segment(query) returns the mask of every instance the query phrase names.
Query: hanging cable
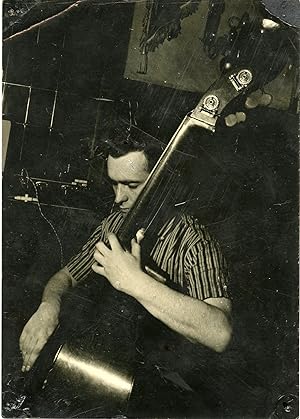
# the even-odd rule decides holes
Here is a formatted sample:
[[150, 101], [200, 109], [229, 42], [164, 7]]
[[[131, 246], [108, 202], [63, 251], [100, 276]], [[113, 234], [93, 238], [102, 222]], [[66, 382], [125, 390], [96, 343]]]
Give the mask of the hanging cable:
[[55, 236], [59, 245], [60, 253], [60, 260], [61, 268], [63, 268], [64, 264], [64, 259], [63, 248], [61, 240], [54, 226], [50, 220], [45, 216], [43, 212], [40, 204], [39, 195], [37, 187], [35, 183], [30, 177], [27, 170], [24, 167], [21, 171], [22, 176], [25, 171], [25, 178], [26, 180], [31, 182], [34, 188], [37, 201], [37, 206], [38, 204], [39, 211], [42, 217], [48, 224], [51, 228], [54, 233]]

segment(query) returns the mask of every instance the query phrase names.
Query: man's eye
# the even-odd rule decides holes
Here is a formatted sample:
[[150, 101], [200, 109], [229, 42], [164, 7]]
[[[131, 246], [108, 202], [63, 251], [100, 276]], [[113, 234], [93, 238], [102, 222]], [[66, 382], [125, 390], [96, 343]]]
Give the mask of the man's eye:
[[128, 185], [130, 189], [135, 189], [140, 185], [138, 184], [130, 184]]

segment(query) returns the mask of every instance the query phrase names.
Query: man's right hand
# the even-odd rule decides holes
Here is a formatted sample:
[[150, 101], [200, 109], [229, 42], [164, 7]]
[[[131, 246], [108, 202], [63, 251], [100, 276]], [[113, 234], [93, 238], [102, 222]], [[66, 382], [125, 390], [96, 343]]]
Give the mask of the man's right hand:
[[59, 305], [52, 304], [47, 302], [42, 302], [36, 312], [34, 313], [25, 326], [21, 335], [19, 343], [23, 358], [22, 372], [29, 371], [36, 360], [47, 341], [54, 331], [58, 324], [59, 318], [59, 312], [60, 310]]

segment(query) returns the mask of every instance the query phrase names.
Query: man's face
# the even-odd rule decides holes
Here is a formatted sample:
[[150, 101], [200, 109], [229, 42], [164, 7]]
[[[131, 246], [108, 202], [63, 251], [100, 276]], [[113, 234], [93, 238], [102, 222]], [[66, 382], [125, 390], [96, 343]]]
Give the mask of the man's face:
[[149, 174], [148, 169], [148, 164], [147, 159], [143, 151], [133, 151], [123, 156], [115, 158], [111, 156], [108, 157], [107, 165], [108, 171], [108, 175], [112, 182], [115, 195], [115, 201], [120, 207], [121, 211], [125, 214], [129, 211], [135, 202], [143, 187]]

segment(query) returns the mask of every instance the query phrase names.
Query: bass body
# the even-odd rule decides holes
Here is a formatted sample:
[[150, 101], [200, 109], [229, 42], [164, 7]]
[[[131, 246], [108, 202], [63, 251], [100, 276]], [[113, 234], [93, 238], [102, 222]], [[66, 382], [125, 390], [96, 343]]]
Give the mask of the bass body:
[[203, 393], [203, 386], [200, 391], [194, 386], [190, 366], [193, 365], [193, 374], [199, 379], [199, 375], [206, 376], [196, 367], [202, 365], [204, 360], [211, 356], [210, 352], [200, 349], [183, 337], [174, 332], [153, 317], [139, 304], [132, 298], [115, 290], [106, 282], [101, 282], [98, 277], [94, 281], [88, 280], [87, 287], [79, 285], [66, 298], [59, 326], [46, 345], [28, 376], [26, 391], [31, 400], [30, 407], [33, 417], [112, 417], [121, 416], [142, 417], [167, 416], [171, 414], [183, 416], [188, 413], [203, 412], [208, 418], [209, 414]]
[[144, 315], [143, 311], [132, 298], [115, 290], [101, 278], [99, 282], [89, 280], [88, 287], [79, 284], [65, 299], [63, 303], [64, 308], [60, 318], [60, 324], [42, 351], [32, 370], [28, 373], [26, 393], [30, 396], [33, 413], [43, 417], [73, 417], [78, 415], [82, 417], [94, 417], [113, 416], [126, 413], [134, 381], [134, 373], [137, 361], [136, 352], [138, 322]]

